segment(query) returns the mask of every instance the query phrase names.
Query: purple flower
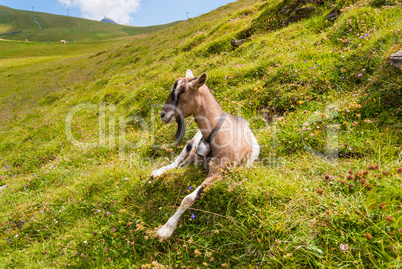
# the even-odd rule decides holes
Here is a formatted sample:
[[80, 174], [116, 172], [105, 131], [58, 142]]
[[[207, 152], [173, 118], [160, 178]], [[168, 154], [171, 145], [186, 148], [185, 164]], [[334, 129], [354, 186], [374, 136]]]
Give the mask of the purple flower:
[[116, 230], [115, 226], [114, 228], [112, 228], [111, 232], [112, 230], [112, 232], [116, 231]]
[[109, 248], [107, 246], [105, 250], [108, 251], [109, 251]]
[[110, 212], [107, 212], [107, 216], [111, 215], [110, 214]]
[[192, 212], [191, 217], [191, 219], [195, 219], [195, 216]]
[[78, 255], [78, 252], [75, 252], [74, 255]]
[[345, 79], [345, 76], [342, 76], [342, 79]]
[[193, 186], [191, 186], [190, 185], [189, 190], [192, 190], [193, 188]]
[[360, 73], [358, 74], [358, 78], [360, 78], [364, 75], [361, 73]]
[[306, 128], [306, 131], [309, 131], [309, 128]]

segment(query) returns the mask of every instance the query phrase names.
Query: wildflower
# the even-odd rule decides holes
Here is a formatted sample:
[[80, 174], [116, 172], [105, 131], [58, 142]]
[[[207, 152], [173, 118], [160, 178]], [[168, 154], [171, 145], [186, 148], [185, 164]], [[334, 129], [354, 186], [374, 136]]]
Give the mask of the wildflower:
[[82, 242], [85, 244], [87, 244], [87, 241]]
[[371, 240], [372, 238], [372, 236], [368, 233], [366, 233], [365, 236], [368, 240]]
[[195, 216], [192, 212], [191, 217], [191, 219], [195, 219]]
[[112, 228], [111, 232], [112, 230], [112, 232], [116, 231], [116, 230], [115, 226], [114, 228]]
[[75, 252], [74, 255], [78, 255], [78, 252]]
[[306, 128], [306, 131], [309, 131], [309, 128]]
[[323, 190], [322, 189], [318, 189], [317, 192], [319, 195], [323, 195]]
[[110, 212], [107, 212], [107, 216], [110, 216]]
[[190, 185], [189, 190], [192, 190], [193, 188], [193, 186], [191, 186]]
[[109, 251], [109, 248], [107, 246], [105, 250], [108, 251]]
[[400, 168], [398, 168], [397, 171], [398, 173], [402, 173], [402, 167]]
[[345, 76], [342, 76], [342, 79], [345, 79]]
[[102, 204], [99, 204], [99, 207], [102, 207]]
[[381, 203], [379, 206], [380, 209], [384, 208], [385, 204]]
[[109, 257], [108, 257], [107, 262], [110, 263], [111, 262], [111, 258]]
[[10, 243], [12, 240], [13, 239], [9, 239]]
[[194, 252], [195, 255], [197, 256], [202, 254], [197, 248]]
[[102, 211], [100, 209], [96, 211], [99, 213]]
[[386, 217], [387, 222], [388, 221], [393, 221], [393, 220], [392, 216], [388, 215]]
[[349, 247], [348, 246], [347, 244], [340, 244], [339, 246], [342, 251], [347, 251]]

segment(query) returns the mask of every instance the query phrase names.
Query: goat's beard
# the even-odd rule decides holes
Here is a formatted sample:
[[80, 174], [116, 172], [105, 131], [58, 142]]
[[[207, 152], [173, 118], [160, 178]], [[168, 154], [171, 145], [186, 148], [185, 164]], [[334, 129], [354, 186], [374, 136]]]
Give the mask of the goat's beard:
[[178, 127], [177, 131], [175, 135], [175, 142], [176, 144], [180, 144], [181, 143], [185, 133], [185, 124], [184, 117], [182, 115], [178, 115], [176, 118], [176, 121], [178, 125]]

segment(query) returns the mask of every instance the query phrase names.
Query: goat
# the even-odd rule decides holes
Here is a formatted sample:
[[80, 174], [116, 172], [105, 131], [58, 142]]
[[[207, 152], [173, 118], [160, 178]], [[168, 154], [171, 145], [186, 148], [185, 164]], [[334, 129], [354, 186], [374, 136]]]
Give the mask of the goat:
[[181, 153], [172, 164], [161, 168], [152, 172], [151, 177], [155, 178], [161, 175], [168, 170], [176, 168], [181, 165], [196, 164], [203, 162], [204, 166], [208, 171], [208, 175], [201, 185], [183, 199], [180, 206], [176, 212], [158, 231], [156, 235], [160, 240], [164, 240], [170, 237], [175, 230], [180, 217], [201, 195], [204, 190], [209, 187], [218, 180], [221, 170], [230, 165], [237, 165], [245, 163], [249, 166], [253, 164], [254, 161], [258, 160], [260, 149], [257, 141], [249, 127], [249, 123], [243, 118], [224, 113], [221, 107], [209, 89], [205, 84], [207, 80], [207, 76], [204, 72], [200, 77], [194, 77], [192, 70], [187, 70], [185, 78], [180, 78], [175, 81], [172, 91], [163, 107], [160, 115], [161, 119], [164, 123], [171, 123], [175, 121], [178, 123], [178, 129], [176, 135], [176, 142], [181, 141], [185, 133], [184, 118], [193, 115], [198, 126], [199, 130], [191, 141], [189, 141]]
[[67, 41], [63, 40], [61, 40], [59, 41], [63, 44], [67, 44]]

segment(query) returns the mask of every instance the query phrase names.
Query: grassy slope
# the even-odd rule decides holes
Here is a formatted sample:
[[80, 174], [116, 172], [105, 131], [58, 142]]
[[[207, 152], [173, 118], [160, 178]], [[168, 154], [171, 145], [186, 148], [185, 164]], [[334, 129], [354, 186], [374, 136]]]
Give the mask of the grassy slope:
[[113, 24], [79, 18], [56, 15], [38, 12], [24, 11], [12, 9], [4, 6], [0, 6], [0, 34], [21, 31], [23, 32], [11, 36], [7, 35], [0, 36], [4, 39], [21, 40], [29, 39], [29, 41], [42, 42], [58, 42], [62, 40], [82, 42], [97, 41], [137, 35], [157, 31], [174, 25], [180, 22], [178, 22], [162, 25], [146, 27], [137, 27]]
[[[320, 267], [397, 268], [401, 262], [401, 174], [396, 171], [401, 165], [401, 71], [388, 65], [385, 59], [400, 48], [401, 38], [400, 4], [391, 7], [365, 2], [330, 1], [317, 7], [311, 17], [285, 27], [280, 26], [282, 1], [242, 0], [158, 33], [111, 42], [64, 48], [53, 44], [2, 43], [0, 70], [3, 76], [0, 92], [0, 103], [2, 107], [0, 134], [0, 182], [9, 186], [0, 195], [0, 247], [2, 251], [0, 263], [8, 266], [93, 268], [111, 265], [136, 268], [154, 262], [173, 267], [235, 267]], [[170, 143], [176, 127], [163, 125], [157, 117], [159, 108], [155, 112], [155, 132], [142, 130], [136, 123], [126, 128], [128, 140], [138, 142], [139, 147], [129, 149], [119, 155], [121, 139], [107, 140], [95, 148], [77, 148], [65, 138], [65, 117], [73, 106], [85, 103], [108, 105], [106, 117], [100, 117], [97, 108], [76, 113], [71, 130], [79, 141], [99, 142], [99, 123], [106, 121], [108, 135], [125, 118], [134, 114], [145, 119], [151, 127], [152, 104], [163, 104], [175, 78], [182, 76], [188, 67], [198, 74], [206, 70], [209, 76], [208, 84], [226, 111], [250, 118], [258, 140], [263, 146], [261, 157], [263, 163], [250, 170], [233, 169], [183, 216], [180, 226], [171, 240], [161, 243], [153, 238], [154, 230], [168, 219], [190, 187], [201, 183], [206, 173], [190, 167], [174, 172], [152, 182], [147, 179], [152, 169], [165, 164], [180, 151], [180, 147], [154, 146], [151, 136], [156, 143]], [[309, 148], [324, 154], [328, 148], [337, 149], [340, 157], [336, 163], [308, 154]], [[342, 9], [342, 15], [334, 22], [325, 20], [331, 5]], [[244, 45], [236, 49], [230, 46], [231, 38], [248, 37]], [[327, 144], [326, 136], [338, 133], [336, 145]], [[194, 134], [195, 124], [189, 118], [187, 136]], [[350, 247], [345, 253], [339, 246], [342, 242]], [[351, 169], [353, 180], [345, 179]], [[37, 57], [29, 57], [31, 51], [37, 51]], [[326, 179], [325, 175], [334, 175], [334, 181]]]

